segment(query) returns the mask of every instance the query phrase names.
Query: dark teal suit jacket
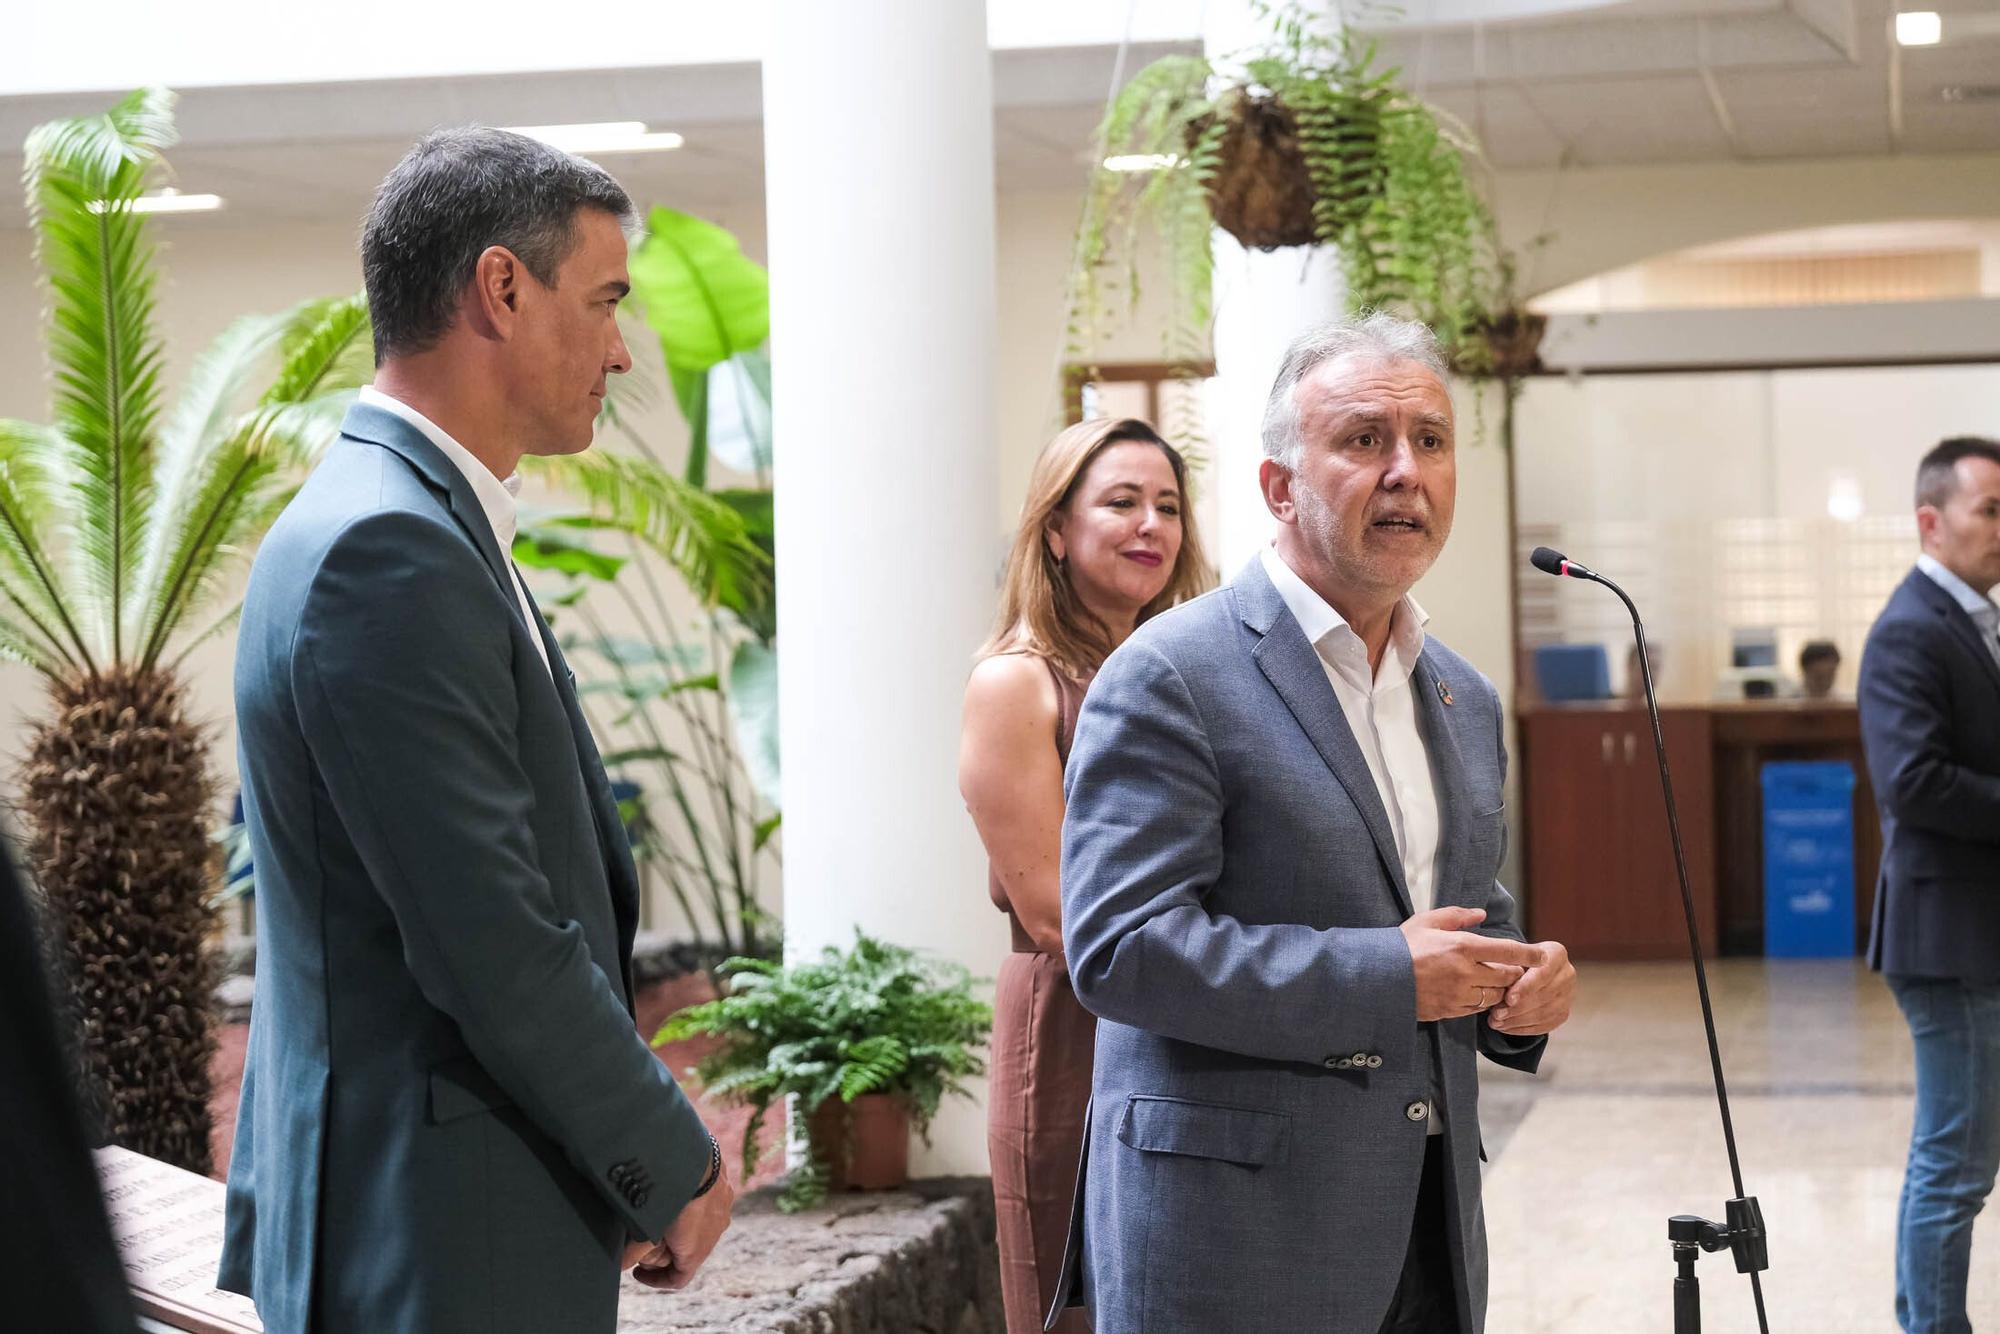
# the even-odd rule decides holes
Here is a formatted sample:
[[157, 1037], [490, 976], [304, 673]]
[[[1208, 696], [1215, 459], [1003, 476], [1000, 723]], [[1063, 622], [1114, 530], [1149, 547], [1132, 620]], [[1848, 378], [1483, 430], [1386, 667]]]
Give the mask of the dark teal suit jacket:
[[710, 1141], [690, 1104], [635, 1030], [629, 966], [639, 896], [628, 844], [561, 652], [543, 625], [525, 622], [508, 582], [508, 568], [469, 483], [436, 447], [395, 415], [357, 404], [336, 443], [263, 542], [249, 581], [237, 653], [236, 692], [245, 811], [258, 875], [258, 983], [229, 1190], [221, 1286], [253, 1296], [271, 1332], [611, 1331], [615, 1326], [620, 1250], [628, 1239], [658, 1239], [706, 1170]]

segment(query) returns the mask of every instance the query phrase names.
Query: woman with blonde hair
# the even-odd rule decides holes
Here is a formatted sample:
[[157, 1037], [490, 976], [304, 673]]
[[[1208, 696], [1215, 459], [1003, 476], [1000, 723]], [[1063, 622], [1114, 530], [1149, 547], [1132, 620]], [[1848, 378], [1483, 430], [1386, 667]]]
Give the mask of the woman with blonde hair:
[[[961, 791], [990, 858], [989, 895], [1010, 920], [1014, 949], [999, 970], [991, 1051], [988, 1136], [997, 1212], [1002, 1288], [1009, 1334], [1038, 1332], [1054, 1295], [1071, 1214], [1093, 1063], [1095, 1021], [1074, 997], [1062, 952], [1058, 866], [1064, 803], [1062, 775], [1084, 691], [1104, 659], [1144, 620], [1207, 587], [1211, 576], [1187, 506], [1186, 468], [1181, 455], [1144, 421], [1102, 418], [1072, 426], [1051, 441], [1036, 462], [1008, 563], [994, 633], [981, 650], [967, 685], [959, 772]], [[1084, 1313], [1072, 1310], [1052, 1328], [1071, 1334], [1089, 1329]]]

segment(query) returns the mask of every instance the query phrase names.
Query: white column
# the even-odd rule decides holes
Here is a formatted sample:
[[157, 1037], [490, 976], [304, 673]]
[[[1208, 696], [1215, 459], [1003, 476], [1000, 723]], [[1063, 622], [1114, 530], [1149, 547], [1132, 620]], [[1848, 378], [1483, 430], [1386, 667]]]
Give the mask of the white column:
[[[956, 958], [990, 977], [1005, 948], [1004, 924], [986, 898], [984, 856], [955, 786], [962, 685], [992, 611], [996, 320], [992, 97], [984, 4], [977, 0], [788, 0], [775, 6], [763, 74], [772, 327], [786, 951], [793, 959], [851, 939], [854, 929]], [[912, 1163], [917, 1172], [986, 1172], [983, 1106], [949, 1102], [933, 1131], [935, 1149]]]
[[1262, 458], [1261, 422], [1270, 389], [1287, 345], [1300, 333], [1343, 313], [1344, 287], [1338, 253], [1330, 247], [1290, 247], [1272, 251], [1247, 250], [1218, 228], [1213, 235], [1215, 316], [1212, 337], [1217, 372], [1209, 403], [1218, 530], [1214, 554], [1224, 579], [1233, 578], [1255, 551], [1272, 539], [1274, 521], [1263, 500], [1257, 477]]
[[[1214, 309], [1213, 346], [1217, 375], [1207, 405], [1213, 460], [1208, 484], [1215, 489], [1217, 529], [1213, 554], [1224, 580], [1232, 578], [1256, 550], [1270, 540], [1273, 521], [1263, 503], [1257, 480], [1262, 455], [1260, 427], [1265, 401], [1287, 343], [1306, 329], [1340, 315], [1345, 291], [1337, 252], [1313, 246], [1249, 252], [1219, 228], [1214, 235]], [[1246, 0], [1211, 0], [1205, 11], [1204, 49], [1210, 60], [1222, 63], [1269, 39], [1269, 28], [1253, 14]]]

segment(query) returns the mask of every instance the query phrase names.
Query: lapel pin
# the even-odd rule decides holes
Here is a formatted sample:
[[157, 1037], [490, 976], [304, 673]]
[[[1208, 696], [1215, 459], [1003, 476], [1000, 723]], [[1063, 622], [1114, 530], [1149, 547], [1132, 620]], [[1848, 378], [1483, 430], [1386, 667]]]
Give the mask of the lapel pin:
[[1437, 683], [1437, 692], [1443, 704], [1449, 706], [1453, 704], [1453, 697], [1447, 684], [1441, 678]]

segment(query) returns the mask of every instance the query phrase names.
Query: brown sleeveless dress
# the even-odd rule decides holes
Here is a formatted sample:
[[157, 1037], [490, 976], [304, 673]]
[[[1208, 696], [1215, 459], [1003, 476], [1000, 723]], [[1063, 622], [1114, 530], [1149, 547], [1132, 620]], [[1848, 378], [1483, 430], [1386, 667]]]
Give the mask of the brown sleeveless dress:
[[[1015, 917], [998, 875], [989, 871], [989, 893], [998, 908], [1009, 914], [1014, 946], [997, 975], [990, 1057], [988, 1140], [996, 1208], [1001, 1284], [1008, 1334], [1036, 1334], [1053, 1299], [1070, 1222], [1094, 1059], [1095, 1019], [1075, 998], [1063, 955], [1042, 952]], [[1048, 663], [1060, 704], [1054, 745], [1065, 764], [1085, 688]], [[1072, 1309], [1052, 1327], [1059, 1334], [1086, 1334], [1092, 1326], [1082, 1309]]]

